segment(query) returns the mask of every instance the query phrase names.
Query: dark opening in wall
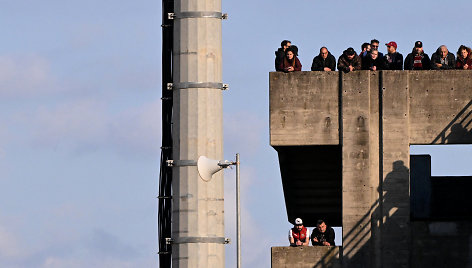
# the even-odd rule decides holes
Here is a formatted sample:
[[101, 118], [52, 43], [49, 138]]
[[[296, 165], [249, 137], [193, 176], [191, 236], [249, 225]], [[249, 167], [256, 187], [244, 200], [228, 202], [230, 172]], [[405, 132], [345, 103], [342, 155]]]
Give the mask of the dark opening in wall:
[[303, 219], [306, 226], [315, 226], [318, 219], [323, 219], [331, 226], [342, 226], [342, 155], [341, 146], [337, 145], [324, 145], [322, 146], [279, 146], [275, 148], [278, 153], [284, 193], [286, 205], [288, 220], [293, 223], [295, 218], [299, 217]]
[[[472, 176], [432, 176], [431, 171], [431, 155], [427, 154], [411, 155], [410, 160], [410, 194], [411, 220], [443, 221], [466, 220], [472, 219], [472, 196], [471, 192], [472, 186]], [[454, 163], [454, 159], [447, 160], [450, 165]], [[467, 157], [463, 155], [456, 155], [456, 157]]]

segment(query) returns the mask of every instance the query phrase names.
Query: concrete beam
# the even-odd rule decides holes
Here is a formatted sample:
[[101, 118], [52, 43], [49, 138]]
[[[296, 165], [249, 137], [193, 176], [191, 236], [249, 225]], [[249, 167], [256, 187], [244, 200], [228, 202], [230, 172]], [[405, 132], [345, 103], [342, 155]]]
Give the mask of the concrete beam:
[[271, 268], [291, 268], [295, 267], [306, 268], [323, 268], [327, 267], [334, 268], [341, 268], [341, 262], [339, 254], [339, 247], [323, 246], [310, 246], [306, 247], [271, 247]]
[[335, 145], [339, 144], [339, 120], [338, 116], [339, 110], [338, 102], [339, 96], [339, 77], [337, 72], [298, 72], [289, 74], [278, 72], [272, 72], [269, 77], [270, 83], [270, 142], [272, 146], [305, 145]]

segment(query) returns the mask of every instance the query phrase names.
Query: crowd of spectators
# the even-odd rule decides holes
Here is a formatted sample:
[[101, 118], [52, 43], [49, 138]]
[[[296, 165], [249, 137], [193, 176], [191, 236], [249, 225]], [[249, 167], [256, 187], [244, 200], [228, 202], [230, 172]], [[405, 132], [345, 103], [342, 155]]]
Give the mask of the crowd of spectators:
[[[387, 54], [384, 55], [378, 51], [379, 45], [379, 41], [374, 39], [369, 43], [363, 43], [359, 54], [351, 47], [347, 48], [338, 59], [336, 65], [336, 58], [329, 51], [327, 47], [321, 47], [319, 54], [314, 57], [311, 67], [311, 71], [333, 71], [337, 70], [345, 72], [350, 72], [358, 70], [370, 70], [374, 71], [381, 70], [436, 70], [459, 69], [472, 69], [472, 49], [461, 44], [457, 52], [457, 56], [450, 52], [446, 46], [442, 44], [430, 58], [423, 50], [423, 43], [420, 41], [416, 41], [411, 53], [408, 54], [404, 60], [402, 54], [397, 51], [397, 43], [393, 41], [385, 44], [387, 48]], [[275, 67], [276, 71], [285, 72], [301, 71], [302, 65], [298, 57], [298, 48], [288, 40], [281, 41], [281, 46], [276, 52]]]
[[314, 246], [335, 246], [335, 233], [333, 228], [327, 226], [324, 220], [318, 220], [316, 226], [313, 230], [310, 236], [310, 231], [304, 226], [301, 218], [296, 218], [295, 221], [294, 227], [289, 230], [289, 241], [291, 246], [308, 246], [310, 242]]

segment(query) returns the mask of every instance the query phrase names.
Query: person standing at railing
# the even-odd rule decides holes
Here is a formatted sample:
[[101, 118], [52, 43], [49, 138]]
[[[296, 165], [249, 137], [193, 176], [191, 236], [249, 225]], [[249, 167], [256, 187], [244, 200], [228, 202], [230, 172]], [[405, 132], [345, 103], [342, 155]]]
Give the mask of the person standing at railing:
[[322, 47], [318, 56], [316, 56], [313, 60], [311, 68], [311, 71], [335, 71], [336, 65], [336, 60], [334, 56], [330, 53], [326, 47]]
[[301, 71], [302, 67], [302, 66], [297, 56], [298, 49], [294, 46], [290, 46], [292, 47], [287, 48], [284, 59], [283, 60], [279, 67], [280, 70], [286, 72]]
[[413, 49], [411, 53], [409, 53], [405, 59], [404, 65], [404, 69], [407, 70], [429, 70], [430, 68], [431, 62], [429, 57], [428, 54], [424, 53], [422, 41], [416, 41]]
[[308, 246], [309, 244], [309, 236], [310, 238], [309, 230], [305, 227], [303, 226], [303, 222], [301, 218], [296, 218], [294, 227], [289, 230], [289, 238], [290, 246], [295, 246], [293, 247], [302, 246]]
[[397, 43], [393, 41], [390, 42], [386, 44], [388, 53], [384, 56], [385, 62], [385, 70], [403, 70], [403, 56], [401, 53], [397, 52]]
[[342, 71], [346, 73], [358, 70], [361, 70], [361, 58], [360, 58], [352, 47], [349, 47], [349, 48], [345, 50], [338, 60], [338, 64], [337, 67], [339, 71]]
[[275, 52], [276, 57], [275, 60], [275, 67], [276, 71], [284, 71], [278, 68], [283, 61], [285, 56], [285, 50], [291, 46], [291, 41], [287, 40], [283, 40], [281, 43], [281, 47], [276, 51]]
[[464, 69], [464, 70], [468, 69], [472, 69], [472, 59], [471, 48], [461, 45], [458, 50], [457, 53], [456, 68], [459, 69]]
[[325, 220], [318, 220], [317, 225], [313, 230], [312, 233], [310, 240], [311, 240], [313, 246], [334, 246], [335, 244], [334, 239], [335, 241], [335, 233], [333, 228], [332, 227], [328, 227], [324, 221]]
[[445, 45], [441, 45], [433, 55], [432, 53], [431, 62], [431, 69], [436, 70], [444, 70], [453, 69], [456, 67], [454, 54], [448, 51], [447, 47]]

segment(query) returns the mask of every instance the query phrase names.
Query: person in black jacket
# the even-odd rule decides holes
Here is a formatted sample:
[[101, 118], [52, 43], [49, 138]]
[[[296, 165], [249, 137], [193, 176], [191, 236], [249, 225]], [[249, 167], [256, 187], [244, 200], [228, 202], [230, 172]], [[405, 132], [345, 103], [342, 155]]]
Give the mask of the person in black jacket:
[[409, 53], [405, 59], [404, 65], [404, 69], [407, 70], [429, 70], [430, 68], [431, 62], [429, 57], [423, 50], [423, 46], [421, 41], [416, 41], [415, 43], [415, 47], [413, 48], [412, 53]]
[[379, 57], [379, 53], [377, 50], [373, 50], [364, 58], [362, 60], [362, 70], [370, 70], [374, 71], [383, 70], [385, 69], [385, 64], [383, 59]]
[[431, 69], [436, 70], [454, 69], [455, 67], [455, 57], [453, 53], [450, 53], [445, 45], [443, 45], [438, 48], [436, 52], [432, 54], [431, 59]]
[[366, 42], [361, 45], [361, 53], [360, 51], [359, 55], [361, 58], [362, 61], [366, 56], [368, 56], [371, 50], [371, 44], [370, 44]]
[[318, 220], [317, 225], [313, 230], [310, 239], [312, 243], [313, 246], [334, 246], [335, 244], [335, 233], [333, 228], [332, 227], [328, 227], [324, 221], [322, 220]]
[[335, 71], [336, 65], [336, 60], [334, 56], [330, 53], [326, 47], [322, 47], [318, 56], [316, 56], [313, 60], [311, 68], [311, 71]]
[[288, 40], [283, 40], [281, 43], [281, 47], [276, 51], [275, 52], [276, 57], [275, 60], [275, 67], [276, 71], [284, 71], [279, 69], [280, 64], [283, 62], [285, 55], [285, 50], [291, 46], [291, 42]]
[[403, 68], [403, 55], [396, 51], [397, 50], [397, 46], [396, 42], [392, 41], [386, 44], [388, 52], [384, 57], [385, 63], [385, 70], [402, 70]]
[[[376, 50], [378, 51], [379, 47], [379, 40], [375, 39], [372, 39], [370, 44], [371, 48], [371, 51]], [[383, 58], [383, 53], [379, 51], [379, 58]]]

